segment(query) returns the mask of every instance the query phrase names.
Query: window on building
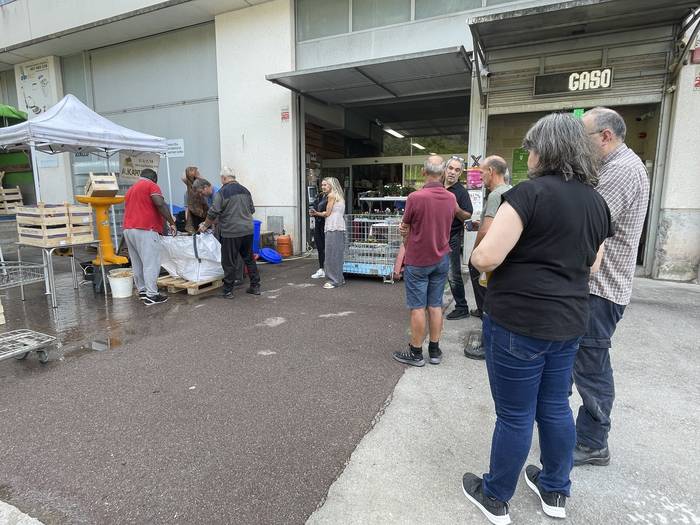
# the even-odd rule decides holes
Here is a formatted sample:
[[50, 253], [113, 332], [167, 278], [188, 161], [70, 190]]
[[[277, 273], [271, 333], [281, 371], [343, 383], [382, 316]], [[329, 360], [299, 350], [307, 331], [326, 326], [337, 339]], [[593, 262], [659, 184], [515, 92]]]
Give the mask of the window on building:
[[482, 0], [415, 0], [415, 18], [419, 19], [432, 17], [450, 13], [474, 9], [482, 7]]
[[353, 0], [352, 9], [352, 30], [356, 31], [411, 21], [411, 0]]
[[300, 41], [349, 32], [349, 5], [350, 0], [297, 0], [296, 4], [297, 8], [297, 40]]

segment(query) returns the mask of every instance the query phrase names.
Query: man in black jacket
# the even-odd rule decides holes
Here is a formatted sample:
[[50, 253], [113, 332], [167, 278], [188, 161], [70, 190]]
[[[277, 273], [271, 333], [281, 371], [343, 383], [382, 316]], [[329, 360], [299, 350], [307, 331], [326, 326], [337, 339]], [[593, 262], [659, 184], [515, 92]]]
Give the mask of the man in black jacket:
[[215, 195], [212, 205], [209, 209], [206, 220], [199, 225], [199, 232], [205, 232], [217, 218], [220, 227], [222, 264], [225, 273], [224, 280], [223, 296], [227, 298], [233, 298], [233, 288], [236, 277], [236, 260], [239, 253], [242, 258], [247, 269], [250, 282], [250, 286], [245, 292], [254, 295], [260, 295], [260, 278], [256, 263], [253, 257], [253, 215], [255, 209], [250, 192], [242, 185], [237, 182], [232, 170], [225, 166], [221, 172], [222, 187]]

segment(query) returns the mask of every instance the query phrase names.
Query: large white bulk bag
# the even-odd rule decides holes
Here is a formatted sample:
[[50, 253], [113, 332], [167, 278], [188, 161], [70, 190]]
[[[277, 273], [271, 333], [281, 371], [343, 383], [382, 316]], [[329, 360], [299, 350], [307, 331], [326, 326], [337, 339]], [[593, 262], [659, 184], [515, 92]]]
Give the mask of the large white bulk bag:
[[171, 276], [195, 282], [222, 278], [224, 273], [221, 263], [221, 248], [219, 242], [211, 232], [192, 236], [180, 235], [175, 237], [169, 236], [161, 236], [161, 266], [166, 269]]

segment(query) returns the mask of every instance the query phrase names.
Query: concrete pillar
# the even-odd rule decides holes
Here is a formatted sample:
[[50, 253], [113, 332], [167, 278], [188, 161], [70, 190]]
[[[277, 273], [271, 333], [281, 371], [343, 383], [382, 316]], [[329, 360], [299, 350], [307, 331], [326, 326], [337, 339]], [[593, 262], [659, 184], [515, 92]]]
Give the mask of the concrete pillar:
[[653, 269], [652, 274], [654, 278], [684, 281], [697, 279], [700, 260], [700, 158], [697, 153], [700, 149], [700, 135], [697, 131], [697, 124], [700, 120], [700, 87], [695, 86], [700, 83], [700, 65], [686, 65], [682, 69], [676, 83], [675, 101], [671, 121], [671, 133], [668, 145], [664, 185], [662, 193]]
[[264, 75], [294, 70], [294, 41], [292, 3], [288, 0], [277, 0], [220, 15], [215, 18], [217, 58], [221, 155], [221, 163], [233, 169], [239, 181], [251, 191], [256, 208], [256, 218], [263, 220], [263, 230], [267, 230], [267, 217], [282, 215], [286, 232], [292, 235], [296, 252], [301, 250], [300, 189], [298, 166], [298, 135], [297, 131], [298, 105], [290, 91], [267, 81]]
[[[50, 56], [15, 65], [15, 76], [18, 104], [20, 110], [27, 112], [29, 120], [38, 116], [61, 100], [64, 95], [59, 57]], [[59, 154], [53, 155], [37, 153], [34, 169], [35, 177], [38, 172], [41, 200], [46, 203], [52, 203], [73, 202], [73, 190], [70, 158], [68, 154]]]

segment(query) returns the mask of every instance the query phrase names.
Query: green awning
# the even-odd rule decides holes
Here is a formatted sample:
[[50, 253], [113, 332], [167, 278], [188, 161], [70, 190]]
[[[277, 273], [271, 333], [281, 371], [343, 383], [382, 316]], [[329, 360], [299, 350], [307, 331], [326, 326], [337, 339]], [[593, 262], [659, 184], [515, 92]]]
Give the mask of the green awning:
[[27, 114], [19, 110], [12, 106], [0, 104], [0, 117], [10, 118], [19, 120], [23, 121], [27, 120]]

